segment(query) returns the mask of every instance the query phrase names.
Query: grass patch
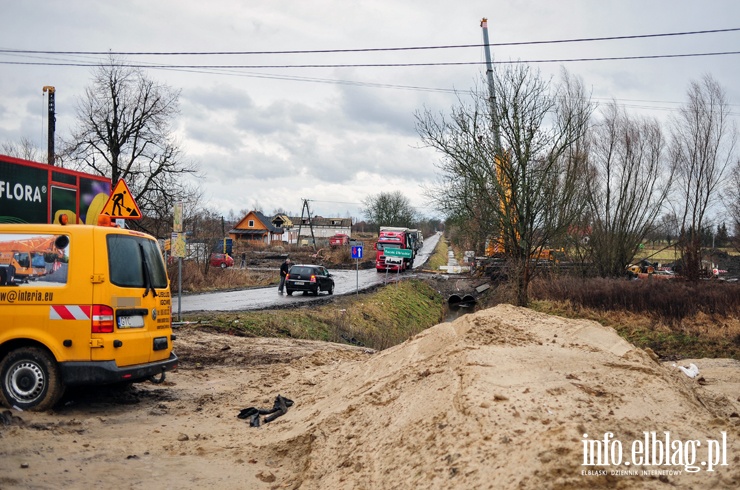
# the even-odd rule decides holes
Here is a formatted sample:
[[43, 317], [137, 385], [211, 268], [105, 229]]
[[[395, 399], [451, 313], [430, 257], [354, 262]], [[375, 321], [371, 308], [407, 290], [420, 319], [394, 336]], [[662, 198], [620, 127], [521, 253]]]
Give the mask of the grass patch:
[[429, 270], [433, 270], [435, 271], [439, 270], [440, 266], [446, 266], [448, 263], [448, 253], [449, 247], [446, 239], [442, 236], [439, 240], [435, 248], [434, 253], [430, 257], [427, 263], [424, 268]]
[[429, 327], [442, 322], [444, 309], [443, 297], [423, 281], [408, 280], [358, 296], [351, 295], [340, 297], [325, 305], [310, 305], [293, 309], [281, 310], [209, 314], [203, 313], [184, 315], [184, 321], [199, 322], [199, 327], [206, 327], [232, 335], [292, 338], [346, 343], [381, 350], [400, 343]]

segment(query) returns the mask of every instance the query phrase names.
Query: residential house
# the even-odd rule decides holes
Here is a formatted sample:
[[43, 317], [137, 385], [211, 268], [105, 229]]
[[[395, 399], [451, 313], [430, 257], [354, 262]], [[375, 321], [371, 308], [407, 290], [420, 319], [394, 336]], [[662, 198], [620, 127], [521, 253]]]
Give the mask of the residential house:
[[298, 243], [298, 228], [294, 226], [292, 220], [286, 215], [282, 214], [278, 214], [273, 217], [271, 222], [276, 228], [283, 229], [283, 234], [281, 240], [285, 243], [290, 244], [294, 244]]
[[274, 242], [282, 242], [284, 231], [282, 227], [278, 227], [268, 218], [259, 211], [250, 211], [244, 218], [235, 225], [233, 229], [229, 230], [229, 236], [235, 243], [240, 242], [261, 242], [265, 244], [270, 244]]

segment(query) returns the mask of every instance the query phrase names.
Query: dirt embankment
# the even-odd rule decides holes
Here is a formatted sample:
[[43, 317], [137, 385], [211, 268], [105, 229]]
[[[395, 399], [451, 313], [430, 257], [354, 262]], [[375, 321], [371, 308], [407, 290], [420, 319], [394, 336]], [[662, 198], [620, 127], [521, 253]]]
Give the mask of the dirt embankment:
[[[160, 488], [302, 488], [306, 489], [451, 488], [738, 488], [740, 477], [740, 361], [692, 359], [701, 374], [692, 379], [670, 364], [662, 364], [618, 336], [613, 330], [589, 321], [568, 320], [509, 306], [498, 306], [434, 327], [397, 346], [380, 352], [327, 343], [278, 339], [247, 339], [193, 330], [178, 330], [177, 350], [184, 362], [162, 385], [143, 384], [130, 390], [72, 395], [55, 414], [14, 413], [0, 429], [0, 488], [77, 488], [85, 487]], [[271, 407], [278, 393], [296, 402], [277, 420], [254, 428], [237, 416], [244, 407]], [[670, 464], [653, 464], [646, 447], [656, 448], [668, 438]], [[596, 466], [590, 459], [606, 438], [611, 460]], [[621, 448], [621, 464], [615, 464], [616, 449]]]

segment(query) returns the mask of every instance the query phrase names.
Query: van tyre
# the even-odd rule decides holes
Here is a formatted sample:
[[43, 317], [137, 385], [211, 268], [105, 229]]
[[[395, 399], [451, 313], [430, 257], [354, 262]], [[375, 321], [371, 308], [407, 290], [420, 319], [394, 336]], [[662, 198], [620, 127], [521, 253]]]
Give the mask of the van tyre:
[[329, 295], [333, 295], [334, 290], [334, 286], [333, 284], [329, 286], [328, 293]]
[[58, 366], [52, 356], [45, 350], [34, 347], [25, 347], [10, 352], [0, 363], [0, 376], [2, 403], [9, 408], [16, 407], [25, 410], [31, 409], [41, 411], [51, 409], [59, 400], [65, 391]]

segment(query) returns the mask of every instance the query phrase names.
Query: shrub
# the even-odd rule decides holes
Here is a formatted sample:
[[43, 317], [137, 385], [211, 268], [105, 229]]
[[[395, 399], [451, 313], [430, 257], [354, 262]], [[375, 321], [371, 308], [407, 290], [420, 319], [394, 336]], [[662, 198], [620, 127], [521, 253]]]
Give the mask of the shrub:
[[687, 318], [700, 314], [724, 317], [738, 316], [740, 312], [740, 285], [731, 283], [708, 281], [693, 283], [676, 280], [648, 280], [632, 281], [621, 279], [611, 279], [597, 278], [589, 279], [566, 277], [564, 278], [532, 281], [531, 292], [534, 299], [558, 301], [569, 301], [574, 305], [599, 311], [614, 311], [625, 310], [648, 315], [667, 324], [673, 324]]

